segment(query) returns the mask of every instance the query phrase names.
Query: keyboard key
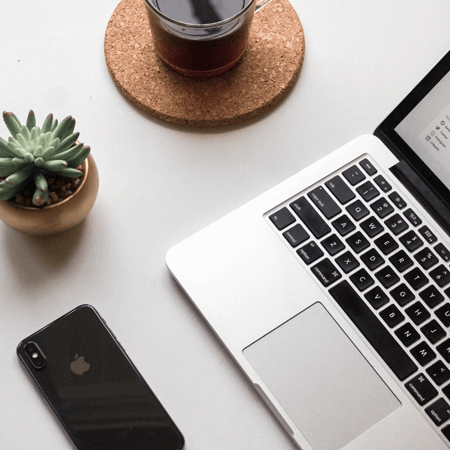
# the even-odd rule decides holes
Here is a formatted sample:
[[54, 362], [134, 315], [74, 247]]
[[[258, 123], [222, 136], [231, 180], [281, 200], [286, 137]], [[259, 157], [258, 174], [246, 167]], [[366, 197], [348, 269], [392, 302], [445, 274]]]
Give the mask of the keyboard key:
[[375, 274], [376, 277], [385, 288], [389, 288], [391, 287], [400, 281], [400, 278], [390, 266], [386, 266], [383, 268]]
[[346, 209], [353, 218], [354, 220], [358, 221], [369, 214], [369, 210], [366, 207], [360, 200], [357, 200], [348, 206], [347, 205]]
[[382, 175], [379, 175], [373, 179], [383, 192], [389, 192], [392, 188], [392, 187]]
[[395, 327], [403, 321], [404, 321], [405, 317], [393, 303], [379, 313], [382, 318], [390, 328], [394, 328]]
[[421, 224], [422, 222], [422, 221], [411, 208], [408, 208], [404, 213], [405, 216], [408, 220], [413, 226], [417, 226]]
[[338, 235], [334, 234], [321, 241], [322, 245], [328, 253], [332, 256], [334, 256], [345, 248], [345, 246], [342, 242], [337, 236]]
[[421, 372], [408, 382], [405, 385], [406, 389], [410, 392], [413, 398], [417, 401], [419, 405], [424, 405], [437, 396], [438, 392], [427, 378]]
[[438, 286], [442, 288], [443, 287], [450, 283], [450, 271], [445, 266], [441, 265], [438, 266], [438, 267], [432, 270], [429, 274], [431, 278], [435, 281]]
[[438, 361], [434, 363], [428, 368], [426, 370], [427, 373], [434, 382], [439, 386], [441, 385], [450, 379], [450, 370], [442, 361], [438, 360]]
[[343, 175], [352, 186], [354, 186], [362, 181], [366, 178], [363, 172], [355, 165], [353, 165], [353, 166], [343, 172]]
[[449, 442], [450, 440], [450, 425], [449, 425], [445, 427], [441, 430], [443, 434], [447, 439]]
[[439, 398], [438, 400], [433, 403], [428, 407], [425, 410], [428, 415], [435, 424], [435, 425], [439, 426], [446, 422], [446, 421], [450, 419], [450, 406], [443, 398]]
[[328, 259], [324, 259], [317, 264], [311, 267], [311, 270], [321, 283], [324, 287], [328, 287], [342, 277], [341, 273], [337, 269], [332, 262]]
[[439, 344], [436, 348], [437, 350], [447, 363], [450, 363], [450, 339], [446, 339], [443, 343]]
[[388, 195], [389, 198], [394, 204], [398, 209], [402, 209], [406, 207], [407, 205], [403, 198], [395, 191]]
[[318, 239], [324, 236], [329, 233], [331, 229], [322, 218], [319, 214], [307, 200], [305, 197], [301, 197], [290, 204], [290, 206], [306, 226], [312, 233]]
[[406, 313], [416, 325], [419, 325], [423, 323], [431, 317], [430, 313], [419, 300], [405, 310]]
[[404, 277], [409, 284], [414, 290], [418, 290], [422, 287], [426, 285], [429, 281], [428, 279], [419, 268], [414, 268], [409, 272], [404, 275]]
[[446, 303], [437, 310], [436, 309], [435, 313], [438, 318], [443, 324], [446, 327], [450, 327], [450, 304]]
[[336, 262], [339, 266], [344, 272], [344, 273], [348, 273], [352, 271], [358, 267], [360, 266], [358, 259], [349, 251], [347, 251], [335, 259]]
[[295, 222], [295, 218], [286, 207], [284, 207], [275, 213], [269, 216], [269, 218], [272, 222], [277, 228], [279, 230], [281, 230], [285, 228]]
[[414, 256], [417, 261], [421, 266], [423, 269], [427, 270], [433, 266], [438, 263], [438, 259], [434, 254], [429, 248], [425, 248], [421, 250]]
[[389, 302], [389, 298], [383, 290], [378, 286], [376, 286], [365, 294], [364, 296], [372, 306], [373, 308], [378, 309]]
[[399, 214], [395, 214], [385, 221], [385, 223], [387, 227], [394, 235], [398, 235], [405, 231], [409, 227], [407, 223]]
[[430, 343], [435, 344], [447, 335], [445, 331], [438, 323], [435, 319], [433, 319], [421, 328], [421, 331], [430, 342]]
[[370, 246], [370, 245], [369, 241], [365, 238], [361, 232], [358, 231], [352, 235], [345, 240], [354, 252], [359, 253], [365, 249]]
[[362, 255], [361, 254], [361, 259], [371, 271], [372, 271], [384, 264], [384, 260], [382, 257], [375, 248], [373, 248]]
[[431, 308], [435, 307], [444, 300], [444, 297], [438, 290], [434, 285], [431, 285], [419, 293], [419, 295], [427, 306]]
[[364, 201], [368, 202], [372, 200], [380, 195], [380, 193], [376, 187], [369, 181], [367, 181], [361, 185], [356, 189], [360, 196], [362, 197]]
[[377, 172], [377, 170], [370, 161], [366, 158], [365, 158], [359, 162], [360, 166], [364, 169], [367, 174], [371, 176], [376, 174]]
[[425, 225], [419, 229], [419, 232], [427, 242], [431, 244], [437, 241], [437, 237], [434, 234], [429, 228], [429, 227]]
[[434, 249], [439, 256], [446, 262], [449, 262], [450, 260], [450, 252], [442, 243], [438, 243], [434, 248]]
[[329, 292], [338, 304], [353, 322], [355, 325], [374, 348], [401, 382], [411, 375], [417, 370], [417, 366], [381, 322], [347, 281], [343, 281], [330, 288]]
[[308, 239], [309, 239], [309, 235], [306, 231], [300, 224], [296, 224], [296, 225], [285, 232], [282, 234], [292, 247], [295, 247], [299, 245]]
[[391, 289], [390, 294], [394, 299], [400, 306], [404, 306], [411, 302], [413, 299], [414, 301], [415, 296], [407, 286], [403, 283], [401, 283], [401, 284], [392, 290]]
[[404, 345], [408, 347], [420, 339], [420, 335], [414, 327], [408, 322], [407, 322], [395, 331], [395, 333], [400, 340]]
[[373, 279], [368, 273], [365, 269], [360, 269], [360, 270], [351, 276], [350, 275], [350, 279], [358, 289], [359, 291], [363, 291], [375, 283]]
[[308, 265], [314, 262], [323, 256], [324, 254], [322, 250], [319, 247], [314, 241], [309, 242], [309, 243], [297, 250], [297, 253], [307, 265]]
[[364, 232], [371, 238], [373, 238], [384, 230], [384, 228], [375, 217], [374, 218], [373, 216], [360, 223], [360, 225]]
[[426, 365], [436, 358], [436, 354], [427, 343], [423, 341], [413, 348], [411, 349], [411, 353], [416, 360], [422, 367]]
[[346, 204], [356, 196], [354, 192], [350, 189], [343, 179], [339, 176], [336, 176], [331, 179], [325, 183], [326, 186], [330, 191], [337, 199], [341, 204]]
[[389, 233], [385, 233], [385, 234], [378, 238], [374, 241], [376, 246], [381, 250], [384, 255], [387, 255], [391, 253], [399, 247], [398, 243], [397, 242]]
[[399, 238], [400, 241], [405, 247], [409, 252], [413, 252], [417, 249], [421, 247], [423, 244], [423, 242], [417, 234], [412, 230], [411, 230]]
[[379, 198], [381, 199], [377, 200], [370, 205], [373, 210], [377, 215], [378, 217], [383, 218], [387, 216], [392, 213], [394, 209], [390, 203], [384, 198]]
[[408, 256], [404, 250], [401, 250], [389, 258], [389, 260], [392, 264], [399, 272], [403, 272], [407, 269], [413, 265], [413, 263], [412, 259]]
[[341, 209], [321, 185], [310, 192], [309, 191], [308, 196], [312, 202], [327, 219], [331, 219], [340, 213]]
[[338, 231], [341, 236], [344, 236], [348, 234], [353, 231], [356, 227], [349, 217], [346, 215], [344, 215], [336, 219], [332, 222], [333, 227]]

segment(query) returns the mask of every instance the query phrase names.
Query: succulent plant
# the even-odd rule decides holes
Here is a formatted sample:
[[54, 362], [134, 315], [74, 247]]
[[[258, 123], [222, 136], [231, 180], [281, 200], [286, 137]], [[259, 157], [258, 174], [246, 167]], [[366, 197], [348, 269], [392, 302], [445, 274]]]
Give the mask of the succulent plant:
[[31, 109], [27, 118], [26, 125], [22, 125], [16, 116], [10, 112], [3, 112], [3, 119], [12, 136], [6, 141], [0, 137], [0, 177], [6, 177], [0, 184], [0, 200], [7, 200], [19, 193], [34, 180], [35, 188], [32, 203], [37, 206], [44, 205], [49, 195], [48, 183], [45, 175], [52, 174], [67, 177], [78, 177], [82, 175], [82, 171], [75, 169], [88, 157], [91, 148], [77, 142], [79, 132], [74, 133], [75, 121], [70, 115], [59, 123], [50, 113], [47, 117], [40, 128], [36, 125], [35, 113]]

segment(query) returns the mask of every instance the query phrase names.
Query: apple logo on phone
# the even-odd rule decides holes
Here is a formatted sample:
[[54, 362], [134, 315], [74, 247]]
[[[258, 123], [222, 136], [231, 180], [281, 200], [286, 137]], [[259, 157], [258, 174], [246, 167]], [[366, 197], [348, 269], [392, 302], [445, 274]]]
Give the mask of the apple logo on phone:
[[78, 375], [82, 375], [82, 374], [90, 369], [90, 364], [88, 363], [84, 360], [84, 356], [78, 357], [78, 354], [75, 355], [75, 360], [70, 364], [70, 368], [74, 373]]

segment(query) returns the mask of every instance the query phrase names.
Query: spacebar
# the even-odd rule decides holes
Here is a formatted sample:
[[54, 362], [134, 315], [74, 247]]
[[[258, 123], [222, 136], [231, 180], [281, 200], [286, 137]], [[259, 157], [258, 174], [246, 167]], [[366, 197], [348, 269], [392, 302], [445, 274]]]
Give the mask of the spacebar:
[[417, 366], [383, 325], [381, 322], [347, 281], [343, 281], [328, 290], [339, 305], [378, 353], [385, 362], [398, 378], [402, 381], [417, 370]]

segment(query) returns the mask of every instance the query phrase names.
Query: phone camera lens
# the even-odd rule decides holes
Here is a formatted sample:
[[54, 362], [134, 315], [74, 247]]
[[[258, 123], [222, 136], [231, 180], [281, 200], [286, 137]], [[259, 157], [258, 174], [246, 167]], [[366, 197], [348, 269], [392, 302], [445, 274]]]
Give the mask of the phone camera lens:
[[24, 347], [24, 351], [31, 363], [33, 367], [37, 369], [43, 369], [46, 365], [46, 358], [43, 352], [35, 342], [27, 342]]

